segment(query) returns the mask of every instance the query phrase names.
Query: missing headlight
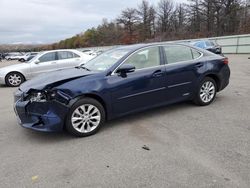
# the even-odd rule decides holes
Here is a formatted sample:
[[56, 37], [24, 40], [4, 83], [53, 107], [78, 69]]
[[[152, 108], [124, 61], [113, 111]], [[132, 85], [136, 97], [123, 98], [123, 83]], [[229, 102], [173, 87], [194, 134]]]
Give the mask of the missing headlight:
[[43, 92], [35, 92], [31, 93], [28, 97], [28, 98], [30, 101], [31, 102], [46, 102], [47, 100], [47, 95]]
[[51, 91], [46, 90], [42, 91], [36, 90], [32, 90], [28, 92], [27, 97], [25, 97], [26, 102], [27, 101], [34, 102], [44, 102], [51, 101], [55, 100], [61, 103], [68, 104], [70, 97], [66, 94], [59, 90], [49, 90]]

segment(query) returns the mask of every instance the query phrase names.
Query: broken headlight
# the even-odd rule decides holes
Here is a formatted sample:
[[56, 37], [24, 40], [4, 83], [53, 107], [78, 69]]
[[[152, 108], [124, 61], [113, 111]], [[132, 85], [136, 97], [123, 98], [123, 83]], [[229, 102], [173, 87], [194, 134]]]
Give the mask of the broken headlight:
[[34, 90], [30, 92], [29, 91], [28, 97], [27, 95], [26, 100], [29, 100], [31, 102], [45, 102], [53, 100], [57, 100], [59, 102], [67, 104], [69, 102], [70, 98], [69, 96], [62, 92], [57, 90], [50, 91], [44, 90], [46, 91], [40, 91]]
[[34, 92], [30, 93], [28, 97], [27, 96], [27, 100], [29, 100], [31, 102], [46, 102], [48, 98], [46, 93], [41, 91], [37, 92], [39, 91]]

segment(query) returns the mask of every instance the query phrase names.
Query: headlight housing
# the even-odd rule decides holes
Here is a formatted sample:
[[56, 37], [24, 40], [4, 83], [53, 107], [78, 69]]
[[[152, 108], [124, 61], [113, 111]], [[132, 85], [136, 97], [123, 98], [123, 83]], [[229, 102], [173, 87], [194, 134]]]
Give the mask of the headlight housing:
[[39, 91], [39, 92], [37, 91], [35, 92], [31, 92], [26, 99], [27, 100], [29, 100], [31, 102], [46, 102], [48, 99], [47, 94], [45, 92]]
[[27, 100], [31, 102], [46, 102], [50, 101], [55, 100], [61, 103], [68, 104], [70, 97], [66, 94], [61, 91], [57, 90], [49, 91], [47, 90], [43, 91], [33, 90], [29, 92], [29, 94], [25, 98], [26, 102]]

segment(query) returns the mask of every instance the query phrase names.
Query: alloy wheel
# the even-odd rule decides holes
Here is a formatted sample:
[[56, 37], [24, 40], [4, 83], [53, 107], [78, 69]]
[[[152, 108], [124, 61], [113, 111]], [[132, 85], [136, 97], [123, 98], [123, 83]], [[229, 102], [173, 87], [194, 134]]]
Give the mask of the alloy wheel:
[[203, 83], [200, 90], [200, 100], [201, 98], [202, 102], [207, 103], [211, 102], [213, 99], [215, 95], [215, 87], [214, 83], [210, 81], [207, 81]]
[[11, 74], [10, 74], [8, 78], [8, 82], [13, 86], [18, 86], [22, 83], [22, 79], [21, 76], [15, 73]]
[[73, 128], [77, 131], [81, 133], [89, 133], [93, 131], [97, 128], [100, 123], [101, 119], [101, 114], [98, 108], [95, 106], [91, 104], [84, 104], [76, 108], [72, 114], [71, 121]]

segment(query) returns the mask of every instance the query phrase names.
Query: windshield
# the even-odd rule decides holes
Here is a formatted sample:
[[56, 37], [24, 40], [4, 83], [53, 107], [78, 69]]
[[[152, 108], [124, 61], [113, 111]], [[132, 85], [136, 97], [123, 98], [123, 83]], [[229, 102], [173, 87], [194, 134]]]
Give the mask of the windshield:
[[85, 67], [90, 70], [95, 71], [105, 71], [115, 64], [117, 62], [123, 57], [131, 50], [127, 49], [113, 49], [115, 50], [110, 50], [101, 54], [95, 58], [86, 63], [87, 64], [82, 65], [82, 67]]

